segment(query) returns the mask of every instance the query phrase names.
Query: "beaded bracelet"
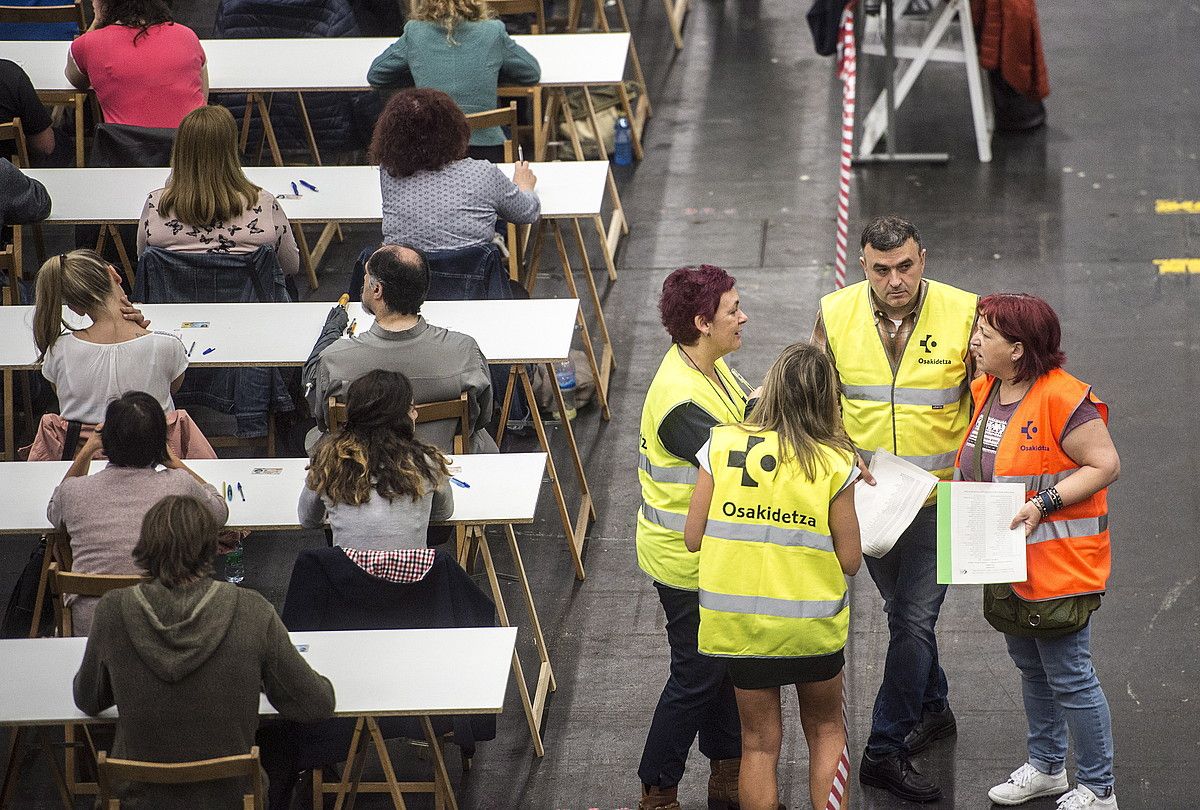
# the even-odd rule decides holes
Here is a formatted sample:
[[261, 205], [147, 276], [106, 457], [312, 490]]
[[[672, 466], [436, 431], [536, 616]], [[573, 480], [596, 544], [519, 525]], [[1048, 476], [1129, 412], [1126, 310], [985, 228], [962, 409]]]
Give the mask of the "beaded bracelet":
[[1050, 510], [1047, 506], [1046, 501], [1041, 492], [1030, 498], [1030, 502], [1038, 509], [1042, 519], [1048, 516]]

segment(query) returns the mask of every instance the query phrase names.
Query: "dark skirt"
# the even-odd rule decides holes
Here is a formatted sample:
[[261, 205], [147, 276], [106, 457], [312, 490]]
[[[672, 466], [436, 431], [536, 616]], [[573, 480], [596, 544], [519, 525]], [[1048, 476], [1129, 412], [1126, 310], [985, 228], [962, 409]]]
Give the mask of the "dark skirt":
[[820, 656], [802, 657], [754, 658], [729, 658], [728, 669], [735, 687], [748, 690], [780, 687], [793, 684], [825, 681], [834, 677], [844, 668], [844, 653], [842, 649], [837, 652]]

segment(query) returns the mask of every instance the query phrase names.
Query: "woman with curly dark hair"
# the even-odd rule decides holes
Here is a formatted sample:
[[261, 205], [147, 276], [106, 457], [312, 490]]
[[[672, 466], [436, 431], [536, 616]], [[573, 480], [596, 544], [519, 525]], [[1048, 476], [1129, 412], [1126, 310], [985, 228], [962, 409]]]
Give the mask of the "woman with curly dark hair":
[[425, 252], [450, 251], [483, 245], [493, 240], [497, 217], [516, 224], [535, 223], [540, 213], [540, 201], [533, 191], [537, 181], [527, 162], [517, 162], [511, 181], [493, 163], [467, 158], [470, 131], [464, 115], [447, 93], [430, 89], [411, 89], [398, 92], [390, 99], [376, 125], [370, 152], [371, 159], [381, 166], [384, 244], [407, 244]]
[[315, 448], [298, 509], [301, 524], [310, 529], [321, 525], [327, 513], [335, 544], [349, 551], [382, 551], [425, 548], [428, 523], [447, 520], [454, 510], [446, 459], [438, 450], [415, 437], [415, 412], [411, 383], [402, 373], [376, 370], [354, 381], [348, 388], [346, 421], [341, 429], [322, 438]]
[[106, 123], [153, 128], [176, 128], [187, 113], [207, 103], [208, 79], [205, 54], [195, 33], [187, 27], [172, 21], [169, 8], [163, 0], [94, 0], [95, 19], [89, 30], [71, 43], [65, 73], [71, 84], [80, 89], [94, 88]]

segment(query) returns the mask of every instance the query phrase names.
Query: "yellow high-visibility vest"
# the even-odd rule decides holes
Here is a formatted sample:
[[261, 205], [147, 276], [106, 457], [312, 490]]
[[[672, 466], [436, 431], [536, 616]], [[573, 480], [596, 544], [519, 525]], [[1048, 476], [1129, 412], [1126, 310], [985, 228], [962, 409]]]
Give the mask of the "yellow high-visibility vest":
[[828, 518], [829, 504], [854, 473], [855, 461], [849, 452], [822, 446], [814, 480], [809, 480], [795, 459], [783, 460], [775, 431], [751, 432], [731, 424], [712, 429], [708, 456], [714, 480], [714, 490], [699, 558], [700, 651], [709, 655], [733, 657], [806, 657], [833, 654], [846, 645], [850, 613], [846, 582], [834, 550]]
[[846, 431], [865, 458], [881, 447], [948, 481], [952, 478], [956, 454], [968, 428], [971, 404], [966, 359], [979, 296], [935, 281], [928, 281], [920, 314], [894, 375], [875, 321], [869, 283], [864, 281], [822, 297], [821, 310], [829, 348], [838, 370], [843, 419]]
[[693, 367], [683, 358], [677, 345], [672, 345], [664, 357], [647, 393], [642, 412], [638, 477], [642, 494], [642, 505], [638, 512], [636, 534], [638, 563], [643, 571], [662, 584], [685, 590], [697, 590], [698, 560], [684, 545], [683, 530], [697, 475], [696, 459], [681, 459], [664, 449], [659, 436], [659, 427], [666, 416], [679, 405], [690, 402], [707, 412], [719, 423], [740, 422], [744, 417], [746, 393], [733, 372], [721, 358], [715, 362], [716, 370], [724, 385], [719, 386]]

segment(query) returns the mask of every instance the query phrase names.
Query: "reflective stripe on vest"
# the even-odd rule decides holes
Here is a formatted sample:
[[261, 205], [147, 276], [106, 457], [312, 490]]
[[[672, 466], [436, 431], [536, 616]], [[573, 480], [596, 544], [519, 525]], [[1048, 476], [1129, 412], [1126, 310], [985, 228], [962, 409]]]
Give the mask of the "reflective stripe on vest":
[[710, 518], [707, 523], [705, 534], [716, 538], [735, 541], [766, 543], [788, 547], [805, 547], [832, 552], [833, 548], [832, 538], [827, 535], [800, 529], [795, 529], [766, 524], [737, 523], [714, 520]]
[[[899, 456], [903, 459], [927, 471], [932, 472], [948, 468], [954, 465], [957, 451], [952, 452], [925, 456]], [[859, 450], [861, 456], [862, 455], [865, 463], [869, 464], [874, 451]]]
[[661, 483], [674, 483], [695, 485], [698, 475], [697, 468], [690, 465], [674, 467], [669, 467], [653, 465], [644, 454], [639, 454], [639, 469], [643, 470], [655, 481]]
[[943, 406], [957, 403], [963, 397], [965, 385], [941, 389], [929, 389], [892, 387], [888, 385], [845, 385], [840, 389], [846, 399], [879, 402], [893, 402], [897, 404], [923, 406]]
[[795, 619], [819, 619], [835, 617], [848, 607], [848, 593], [838, 600], [797, 601], [760, 596], [750, 596], [716, 593], [700, 589], [699, 594], [699, 607], [721, 612]]
[[1085, 537], [1098, 535], [1108, 530], [1108, 514], [1097, 517], [1090, 517], [1061, 520], [1043, 520], [1026, 539], [1026, 544], [1031, 545], [1048, 541], [1076, 537]]
[[1072, 468], [1058, 473], [1025, 476], [1017, 475], [994, 475], [992, 481], [999, 483], [1022, 483], [1027, 491], [1035, 493], [1055, 485], [1076, 472], [1079, 468]]
[[641, 505], [641, 515], [649, 522], [673, 532], [683, 532], [685, 527], [686, 515], [681, 515], [652, 507], [643, 501]]

